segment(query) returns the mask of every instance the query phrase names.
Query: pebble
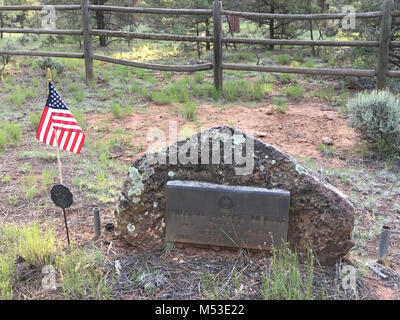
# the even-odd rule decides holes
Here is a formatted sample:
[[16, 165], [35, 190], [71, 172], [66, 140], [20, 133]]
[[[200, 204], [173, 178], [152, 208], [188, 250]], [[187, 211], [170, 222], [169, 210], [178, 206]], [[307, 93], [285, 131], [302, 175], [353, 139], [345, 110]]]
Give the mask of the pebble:
[[262, 132], [254, 131], [255, 136], [258, 137], [265, 137], [268, 135], [264, 132]]
[[267, 115], [272, 115], [273, 113], [273, 109], [272, 108], [268, 109], [265, 113]]
[[333, 139], [332, 139], [328, 137], [324, 137], [322, 140], [322, 143], [326, 145], [333, 145], [334, 143]]
[[324, 114], [324, 118], [325, 118], [329, 120], [333, 120], [334, 118], [331, 114], [327, 113]]

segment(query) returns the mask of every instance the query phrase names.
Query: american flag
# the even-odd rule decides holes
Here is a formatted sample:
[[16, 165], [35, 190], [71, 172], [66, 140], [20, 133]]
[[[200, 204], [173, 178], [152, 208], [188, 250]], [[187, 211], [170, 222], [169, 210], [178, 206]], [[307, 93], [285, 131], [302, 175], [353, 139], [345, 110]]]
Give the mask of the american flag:
[[62, 150], [66, 150], [74, 153], [79, 154], [83, 145], [85, 138], [85, 134], [73, 116], [71, 112], [64, 103], [52, 84], [49, 82], [49, 94], [39, 125], [36, 136], [38, 140], [47, 144], [57, 147]]

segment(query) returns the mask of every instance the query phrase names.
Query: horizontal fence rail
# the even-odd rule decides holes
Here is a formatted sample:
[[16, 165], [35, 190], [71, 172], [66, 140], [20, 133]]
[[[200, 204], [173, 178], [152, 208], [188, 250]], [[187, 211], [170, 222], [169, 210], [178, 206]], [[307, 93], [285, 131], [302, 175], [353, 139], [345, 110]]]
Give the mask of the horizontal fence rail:
[[204, 71], [213, 69], [213, 64], [184, 65], [166, 65], [146, 63], [135, 62], [131, 61], [113, 58], [108, 57], [99, 55], [93, 55], [93, 59], [101, 61], [110, 63], [123, 65], [132, 67], [149, 69], [161, 71], [187, 72]]
[[[88, 0], [82, 0], [81, 5], [54, 5], [54, 10], [79, 10], [82, 14], [82, 30], [41, 29], [23, 28], [0, 28], [0, 33], [43, 34], [70, 35], [83, 36], [84, 53], [50, 52], [19, 50], [0, 50], [1, 55], [61, 57], [85, 59], [86, 80], [90, 82], [94, 80], [93, 61], [95, 60], [115, 64], [162, 71], [185, 72], [194, 72], [214, 69], [214, 82], [217, 90], [222, 90], [222, 70], [237, 70], [263, 72], [342, 76], [377, 77], [377, 88], [382, 89], [385, 85], [387, 77], [400, 78], [400, 71], [388, 70], [388, 61], [389, 49], [400, 48], [400, 41], [390, 41], [392, 17], [400, 16], [400, 11], [392, 10], [392, 0], [385, 0], [381, 11], [350, 14], [339, 13], [319, 14], [281, 14], [242, 12], [222, 9], [221, 1], [213, 1], [213, 9], [175, 9], [90, 5]], [[378, 48], [377, 65], [375, 69], [364, 70], [354, 69], [340, 69], [273, 66], [233, 64], [223, 63], [222, 46], [225, 43], [259, 45], [350, 47], [367, 47]], [[351, 16], [357, 19], [381, 19], [381, 26], [378, 41], [346, 41], [324, 40], [266, 39], [224, 37], [222, 33], [222, 16], [236, 16], [252, 20], [318, 20], [336, 20]], [[202, 43], [213, 43], [213, 62], [209, 63], [190, 65], [168, 65], [138, 62], [120, 59], [94, 54], [91, 42], [91, 36], [117, 37], [121, 38], [166, 41], [178, 41]], [[90, 11], [104, 11], [137, 14], [145, 14], [211, 16], [213, 21], [213, 36], [200, 36], [145, 33], [92, 29], [90, 23]], [[42, 10], [45, 5], [32, 5], [28, 6], [0, 6], [0, 11], [19, 11]]]
[[82, 35], [84, 31], [80, 30], [69, 30], [53, 29], [47, 30], [49, 29], [31, 29], [23, 28], [25, 29], [11, 28], [0, 28], [0, 32], [5, 33], [18, 33], [39, 34], [51, 34], [72, 35]]
[[[41, 11], [44, 7], [48, 7], [48, 5], [24, 5], [26, 6], [21, 5], [21, 6], [16, 5], [14, 6], [0, 6], [0, 11]], [[81, 10], [81, 5], [50, 5], [55, 8], [54, 9], [59, 11], [72, 10]]]
[[180, 15], [204, 15], [213, 16], [213, 10], [205, 9], [177, 9], [155, 8], [129, 7], [111, 6], [93, 5], [89, 5], [89, 10], [96, 11], [110, 11], [114, 12], [135, 13], [158, 14], [175, 15], [173, 14]]
[[277, 73], [290, 73], [301, 74], [322, 75], [345, 76], [349, 76], [370, 77], [375, 76], [376, 72], [375, 70], [344, 69], [315, 68], [284, 67], [278, 66], [262, 66], [252, 65], [230, 64], [223, 64], [223, 69], [231, 70], [252, 71], [266, 72]]
[[[329, 20], [342, 19], [349, 16], [349, 14], [345, 13], [319, 14], [280, 14], [264, 13], [242, 12], [226, 10], [222, 10], [222, 15], [235, 16], [244, 18], [257, 19], [263, 19], [268, 20], [272, 19], [281, 20]], [[363, 19], [380, 18], [382, 15], [382, 10], [377, 12], [357, 13], [350, 15], [357, 19]]]
[[379, 47], [379, 41], [344, 41], [322, 40], [293, 40], [271, 39], [262, 39], [240, 38], [234, 38], [224, 37], [221, 42], [228, 43], [241, 43], [250, 44], [273, 45], [283, 45], [306, 46], [335, 46], [348, 47], [352, 46], [357, 47]]
[[143, 33], [130, 32], [116, 31], [111, 31], [107, 30], [93, 29], [91, 32], [92, 35], [100, 36], [115, 37], [119, 37], [133, 39], [157, 40], [175, 41], [198, 42], [212, 42], [214, 38], [210, 37], [178, 35], [163, 34]]
[[12, 55], [19, 56], [34, 56], [55, 57], [76, 58], [84, 58], [84, 54], [82, 53], [77, 53], [57, 52], [53, 52], [33, 51], [11, 50], [0, 50], [0, 55], [9, 55], [14, 56]]

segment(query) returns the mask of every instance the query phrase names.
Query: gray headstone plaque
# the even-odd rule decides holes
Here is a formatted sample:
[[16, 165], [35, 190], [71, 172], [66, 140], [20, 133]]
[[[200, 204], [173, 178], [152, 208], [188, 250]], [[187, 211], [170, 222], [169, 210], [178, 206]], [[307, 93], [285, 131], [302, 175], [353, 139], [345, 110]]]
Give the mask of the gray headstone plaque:
[[287, 239], [290, 199], [290, 193], [283, 190], [236, 186], [227, 186], [195, 181], [180, 181], [176, 180], [167, 182], [166, 191], [166, 240], [174, 242], [249, 248], [258, 248], [273, 244], [277, 246]]

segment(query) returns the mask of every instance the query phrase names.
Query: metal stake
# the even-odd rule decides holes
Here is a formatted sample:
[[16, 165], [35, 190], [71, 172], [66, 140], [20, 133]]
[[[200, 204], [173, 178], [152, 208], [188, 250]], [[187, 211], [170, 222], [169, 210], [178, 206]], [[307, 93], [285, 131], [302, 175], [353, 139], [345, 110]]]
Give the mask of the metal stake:
[[66, 212], [65, 209], [63, 209], [64, 219], [66, 231], [67, 237], [68, 246], [70, 247], [70, 243], [69, 232], [67, 222]]
[[95, 235], [95, 239], [96, 239], [100, 236], [101, 230], [101, 224], [100, 219], [99, 208], [95, 207], [93, 211], [94, 215], [94, 223]]
[[377, 262], [381, 264], [384, 264], [384, 261], [387, 255], [389, 245], [390, 241], [389, 242], [390, 238], [391, 228], [388, 226], [383, 226], [382, 228], [379, 246], [378, 251], [378, 258]]

